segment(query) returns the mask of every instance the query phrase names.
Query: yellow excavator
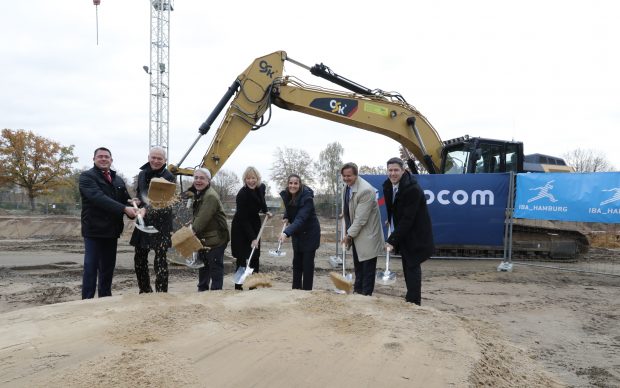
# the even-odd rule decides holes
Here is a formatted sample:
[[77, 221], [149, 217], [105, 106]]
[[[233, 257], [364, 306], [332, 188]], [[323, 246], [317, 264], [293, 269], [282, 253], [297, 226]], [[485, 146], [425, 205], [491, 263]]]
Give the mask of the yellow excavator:
[[[541, 163], [539, 159], [525, 164], [530, 169], [524, 169], [523, 146], [521, 142], [505, 141], [466, 136], [444, 142], [430, 122], [398, 93], [366, 88], [335, 73], [328, 67], [322, 64], [309, 67], [288, 57], [285, 51], [278, 51], [257, 59], [237, 77], [204, 123], [199, 127], [199, 135], [178, 164], [169, 167], [174, 174], [191, 175], [193, 170], [179, 167], [203, 135], [207, 133], [223, 109], [228, 105], [227, 111], [201, 163], [201, 167], [206, 167], [215, 175], [249, 132], [267, 124], [272, 105], [352, 126], [388, 136], [404, 146], [425, 168], [430, 173], [460, 173], [546, 171], [572, 171], [560, 158], [553, 158], [553, 164]], [[295, 77], [283, 74], [285, 60], [309, 70], [313, 74], [346, 88], [348, 92], [327, 89], [307, 84]]]
[[[255, 59], [250, 66], [236, 78], [207, 119], [200, 127], [198, 136], [177, 165], [169, 165], [170, 172], [179, 175], [192, 175], [193, 169], [180, 167], [200, 138], [207, 133], [218, 116], [227, 107], [224, 117], [200, 165], [208, 168], [214, 176], [250, 132], [267, 124], [271, 116], [271, 109], [273, 105], [377, 133], [391, 138], [403, 146], [410, 156], [408, 164], [413, 173], [418, 173], [414, 159], [418, 161], [429, 174], [442, 173], [446, 174], [542, 171], [573, 171], [562, 159], [538, 154], [524, 157], [522, 143], [466, 136], [442, 142], [438, 133], [429, 121], [399, 94], [378, 89], [370, 89], [337, 74], [322, 63], [309, 67], [291, 58], [283, 51], [277, 51], [268, 55]], [[523, 238], [529, 255], [535, 250], [535, 255], [553, 256], [553, 246], [558, 246], [558, 241], [562, 241], [561, 248], [555, 255], [575, 256], [587, 249], [587, 239], [580, 232], [553, 230], [553, 243], [545, 242], [545, 235], [549, 235], [549, 230], [534, 226], [529, 228]], [[323, 78], [349, 91], [333, 90], [307, 84], [293, 76], [284, 74], [285, 60], [308, 70], [314, 75]], [[513, 250], [518, 251], [519, 244], [513, 244]], [[516, 229], [513, 239], [520, 238]], [[562, 234], [562, 238], [558, 240], [558, 233]]]

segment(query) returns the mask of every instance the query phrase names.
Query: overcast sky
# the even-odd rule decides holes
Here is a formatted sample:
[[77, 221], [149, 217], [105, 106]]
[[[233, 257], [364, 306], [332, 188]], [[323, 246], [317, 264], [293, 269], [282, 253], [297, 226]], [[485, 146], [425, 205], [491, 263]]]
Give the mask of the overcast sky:
[[[282, 49], [291, 57], [308, 65], [323, 62], [341, 75], [370, 88], [399, 92], [427, 117], [444, 140], [464, 135], [523, 141], [526, 153], [562, 154], [579, 147], [600, 151], [619, 169], [620, 154], [617, 150], [620, 125], [620, 22], [620, 2], [614, 1], [390, 1], [331, 2], [178, 0], [171, 15], [170, 50], [170, 163], [177, 163], [196, 137], [198, 128], [233, 81], [255, 58]], [[92, 166], [92, 151], [100, 145], [112, 149], [115, 168], [130, 178], [147, 159], [149, 128], [149, 78], [141, 66], [149, 64], [150, 10], [148, 1], [102, 0], [99, 9], [99, 45], [96, 41], [95, 7], [90, 0], [66, 1], [31, 0], [4, 2], [0, 18], [0, 86], [0, 128], [26, 129], [66, 145], [74, 144], [79, 167]], [[344, 160], [376, 167], [398, 152], [398, 143], [376, 134], [274, 107], [270, 125], [250, 134], [223, 167], [240, 175], [246, 166], [255, 165], [268, 179], [275, 149], [279, 147], [304, 148], [315, 160], [328, 143], [339, 141], [345, 149]], [[309, 83], [327, 86], [326, 82], [287, 62], [285, 72]], [[211, 140], [214, 130], [200, 141], [183, 166], [197, 165]]]

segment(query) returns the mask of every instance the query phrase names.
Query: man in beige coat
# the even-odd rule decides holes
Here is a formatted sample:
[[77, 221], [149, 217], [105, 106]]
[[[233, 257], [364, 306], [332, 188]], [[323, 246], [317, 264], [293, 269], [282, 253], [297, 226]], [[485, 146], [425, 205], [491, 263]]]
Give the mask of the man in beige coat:
[[352, 248], [354, 261], [355, 275], [354, 292], [363, 295], [372, 295], [374, 290], [377, 256], [383, 253], [384, 247], [384, 238], [381, 223], [381, 218], [374, 187], [358, 175], [358, 166], [353, 163], [346, 163], [341, 169], [341, 176], [346, 186], [343, 196], [343, 214], [346, 226], [346, 234], [343, 243]]

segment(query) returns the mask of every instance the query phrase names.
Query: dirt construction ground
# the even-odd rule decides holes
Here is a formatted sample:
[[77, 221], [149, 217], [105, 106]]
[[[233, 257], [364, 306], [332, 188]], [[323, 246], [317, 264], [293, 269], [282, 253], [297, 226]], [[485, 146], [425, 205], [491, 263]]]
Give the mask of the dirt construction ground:
[[[49, 387], [202, 387], [206, 386], [305, 387], [327, 386], [360, 387], [447, 387], [487, 386], [492, 387], [620, 387], [620, 277], [579, 273], [516, 265], [512, 272], [497, 272], [498, 261], [430, 260], [423, 265], [423, 307], [404, 303], [405, 287], [399, 260], [392, 263], [398, 279], [394, 285], [377, 285], [373, 297], [337, 294], [328, 276], [335, 244], [326, 230], [325, 242], [317, 253], [314, 291], [306, 292], [290, 290], [292, 249], [289, 243], [282, 248], [288, 253], [282, 258], [270, 257], [267, 252], [274, 247], [272, 229], [263, 244], [260, 270], [271, 278], [272, 288], [234, 291], [231, 260], [227, 253], [224, 291], [196, 293], [197, 270], [171, 265], [169, 294], [138, 294], [133, 267], [133, 252], [127, 232], [120, 239], [118, 259], [113, 285], [113, 297], [84, 301], [80, 300], [83, 247], [79, 234], [79, 221], [72, 218], [20, 218], [0, 217], [0, 387], [44, 386]], [[620, 263], [620, 249], [596, 250], [605, 260]]]

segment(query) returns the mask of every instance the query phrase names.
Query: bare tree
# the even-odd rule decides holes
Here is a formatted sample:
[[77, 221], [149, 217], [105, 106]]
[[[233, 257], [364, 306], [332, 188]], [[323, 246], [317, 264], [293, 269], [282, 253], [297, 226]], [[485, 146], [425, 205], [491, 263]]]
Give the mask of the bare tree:
[[[271, 184], [268, 181], [264, 180], [261, 182], [265, 185], [266, 189], [266, 199], [273, 199], [278, 198], [277, 194], [276, 192], [276, 197], [273, 196]], [[279, 194], [279, 191], [278, 192]]]
[[387, 175], [387, 167], [385, 166], [377, 166], [373, 167], [365, 165], [363, 165], [359, 167], [359, 174], [378, 175]]
[[296, 174], [300, 176], [304, 184], [310, 185], [314, 183], [313, 160], [306, 151], [299, 149], [285, 147], [284, 150], [277, 146], [274, 156], [275, 160], [273, 163], [271, 170], [271, 178], [278, 187], [279, 188], [285, 188], [287, 184], [287, 179], [290, 174]]
[[[129, 178], [119, 171], [117, 171], [116, 174], [118, 176], [125, 182], [125, 185], [129, 194], [132, 198], [135, 198], [137, 194], [137, 175], [132, 178], [132, 180], [129, 180]], [[135, 180], [136, 184], [134, 185], [133, 183]]]
[[240, 180], [238, 176], [233, 172], [229, 170], [219, 170], [210, 183], [219, 196], [222, 201], [226, 200], [230, 196], [234, 196], [238, 190], [240, 186]]
[[602, 152], [589, 149], [584, 149], [578, 148], [562, 155], [568, 165], [573, 167], [576, 172], [599, 172], [614, 171], [615, 169], [610, 163]]
[[328, 144], [324, 150], [320, 152], [318, 161], [315, 165], [315, 168], [319, 175], [319, 182], [322, 187], [326, 188], [326, 194], [336, 195], [339, 181], [339, 175], [340, 169], [343, 163], [341, 159], [344, 151], [343, 147], [337, 142], [332, 143]]
[[192, 187], [193, 183], [193, 177], [189, 176], [180, 176], [180, 179], [178, 179], [177, 186], [179, 187], [180, 191], [185, 191]]
[[409, 169], [408, 167], [410, 162], [407, 160], [412, 160], [419, 174], [427, 174], [428, 172], [426, 166], [417, 159], [415, 157], [409, 150], [404, 147], [405, 146], [400, 145], [399, 148], [399, 154], [401, 159], [407, 163], [405, 167]]

